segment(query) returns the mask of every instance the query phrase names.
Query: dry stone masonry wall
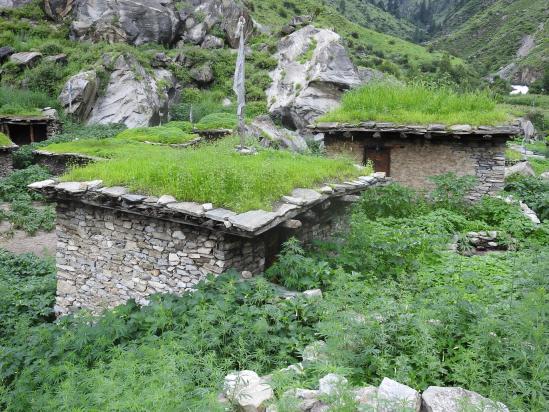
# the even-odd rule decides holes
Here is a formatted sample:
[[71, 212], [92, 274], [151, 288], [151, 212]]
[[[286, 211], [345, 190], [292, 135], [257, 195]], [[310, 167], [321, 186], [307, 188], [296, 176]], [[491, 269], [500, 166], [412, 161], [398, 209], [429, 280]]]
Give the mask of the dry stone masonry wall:
[[58, 278], [56, 312], [62, 316], [84, 307], [96, 313], [133, 299], [142, 304], [148, 304], [151, 295], [158, 293], [181, 294], [193, 289], [195, 285], [210, 274], [215, 276], [234, 268], [246, 278], [260, 273], [275, 259], [283, 242], [293, 235], [305, 241], [327, 238], [345, 227], [348, 206], [358, 199], [357, 194], [373, 185], [385, 184], [386, 180], [382, 173], [339, 184], [335, 184], [317, 189], [295, 189], [289, 196], [285, 196], [273, 211], [256, 210], [238, 214], [212, 205], [189, 202], [177, 202], [172, 196], [150, 197], [128, 193], [127, 189], [120, 187], [102, 188], [102, 181], [57, 183], [54, 179], [29, 185], [57, 203], [57, 274]]
[[5, 147], [4, 148], [0, 147], [0, 178], [7, 177], [13, 170], [13, 161], [12, 154], [13, 148], [9, 148]]

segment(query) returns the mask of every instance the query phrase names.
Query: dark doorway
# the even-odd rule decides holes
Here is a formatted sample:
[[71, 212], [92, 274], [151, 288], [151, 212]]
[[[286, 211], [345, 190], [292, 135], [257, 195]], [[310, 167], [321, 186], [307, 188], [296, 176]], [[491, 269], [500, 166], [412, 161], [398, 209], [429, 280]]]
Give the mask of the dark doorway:
[[366, 163], [370, 159], [373, 163], [375, 172], [385, 172], [387, 176], [390, 176], [390, 155], [391, 151], [390, 148], [382, 146], [375, 146], [371, 147], [366, 147], [364, 158]]
[[8, 134], [13, 143], [19, 146], [23, 145], [27, 145], [34, 142], [39, 142], [47, 139], [47, 124], [7, 124]]

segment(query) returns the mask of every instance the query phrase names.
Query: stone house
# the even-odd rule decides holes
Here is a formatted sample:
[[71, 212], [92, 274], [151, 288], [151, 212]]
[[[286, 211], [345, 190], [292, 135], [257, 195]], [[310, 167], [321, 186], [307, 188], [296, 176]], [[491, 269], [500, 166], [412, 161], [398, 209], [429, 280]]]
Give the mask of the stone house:
[[433, 186], [428, 177], [452, 172], [459, 176], [468, 175], [477, 176], [477, 185], [470, 195], [471, 200], [475, 200], [486, 194], [493, 194], [504, 188], [504, 182], [506, 142], [514, 136], [520, 134], [520, 128], [513, 126], [492, 127], [461, 125], [447, 127], [443, 125], [415, 126], [406, 126], [389, 123], [366, 122], [356, 125], [329, 123], [320, 123], [309, 128], [313, 133], [322, 134], [327, 152], [332, 155], [341, 154], [349, 156], [359, 163], [373, 162], [375, 171], [385, 173], [395, 181], [407, 186], [418, 189], [428, 189]]
[[54, 110], [50, 109], [49, 111], [44, 111], [44, 115], [38, 116], [0, 115], [0, 131], [7, 135], [11, 139], [13, 143], [19, 146], [37, 142], [43, 141], [53, 136], [61, 131], [61, 123], [57, 118]]
[[57, 204], [57, 289], [56, 312], [60, 315], [70, 313], [80, 308], [86, 308], [96, 312], [121, 304], [132, 298], [141, 304], [147, 304], [151, 295], [157, 293], [181, 294], [192, 289], [200, 281], [210, 274], [218, 275], [232, 268], [246, 277], [261, 273], [274, 261], [283, 244], [289, 237], [294, 236], [305, 242], [329, 237], [345, 227], [348, 206], [358, 199], [357, 194], [371, 186], [384, 184], [386, 180], [383, 174], [363, 176], [352, 181], [323, 187], [319, 189], [295, 189], [290, 196], [284, 196], [272, 211], [255, 210], [241, 213], [194, 202], [177, 202], [172, 196], [150, 197], [130, 193], [123, 187], [102, 187], [101, 181], [57, 183], [54, 179], [29, 185]]

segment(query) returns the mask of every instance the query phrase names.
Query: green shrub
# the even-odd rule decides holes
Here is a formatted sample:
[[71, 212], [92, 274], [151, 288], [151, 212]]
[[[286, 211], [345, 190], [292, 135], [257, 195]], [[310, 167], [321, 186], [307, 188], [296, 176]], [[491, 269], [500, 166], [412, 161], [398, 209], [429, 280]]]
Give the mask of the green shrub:
[[436, 176], [430, 177], [430, 180], [437, 186], [430, 192], [429, 196], [431, 200], [436, 206], [452, 210], [459, 210], [463, 208], [466, 200], [465, 197], [474, 187], [476, 183], [476, 177], [472, 176], [458, 176], [451, 172]]
[[397, 184], [390, 184], [392, 185], [371, 188], [363, 193], [357, 207], [368, 219], [375, 220], [379, 218], [390, 217], [400, 218], [413, 216], [425, 212], [426, 204], [422, 197], [413, 190]]
[[13, 145], [13, 143], [5, 133], [0, 132], [0, 147], [11, 146]]
[[0, 180], [0, 200], [9, 202], [16, 200], [40, 200], [42, 197], [34, 192], [28, 191], [27, 186], [31, 183], [48, 179], [52, 175], [45, 168], [36, 165], [22, 170], [16, 170], [7, 177]]
[[192, 133], [194, 129], [193, 124], [187, 121], [171, 121], [162, 126], [167, 128], [172, 127], [178, 128], [184, 132], [188, 133]]
[[36, 110], [46, 107], [57, 107], [58, 105], [55, 98], [49, 97], [45, 92], [33, 91], [2, 86], [0, 89], [0, 113], [9, 114], [40, 114]]
[[55, 228], [55, 222], [56, 214], [53, 206], [47, 206], [35, 208], [29, 200], [16, 200], [11, 203], [9, 210], [0, 210], [0, 220], [8, 220], [11, 224], [11, 230], [22, 230], [31, 235], [33, 235], [40, 230], [49, 232]]

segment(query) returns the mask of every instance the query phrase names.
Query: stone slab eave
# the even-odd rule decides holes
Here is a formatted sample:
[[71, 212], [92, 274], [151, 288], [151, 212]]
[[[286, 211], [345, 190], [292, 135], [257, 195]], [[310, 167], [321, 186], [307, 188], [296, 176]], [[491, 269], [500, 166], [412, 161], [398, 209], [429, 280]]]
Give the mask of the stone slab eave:
[[[371, 186], [389, 182], [384, 173], [375, 173], [370, 176], [361, 176], [344, 184], [326, 184], [318, 189], [295, 189], [290, 196], [284, 196], [277, 208], [272, 211], [255, 210], [239, 213], [225, 209], [215, 209], [211, 203], [202, 204], [194, 202], [163, 201], [149, 196], [133, 193], [123, 187], [102, 187], [102, 181], [84, 182], [60, 182], [52, 179], [33, 183], [27, 187], [32, 190], [40, 193], [50, 200], [57, 201], [76, 202], [96, 207], [175, 222], [241, 237], [252, 238], [262, 234], [325, 202], [338, 201], [346, 201]], [[214, 211], [224, 210], [224, 217]]]

